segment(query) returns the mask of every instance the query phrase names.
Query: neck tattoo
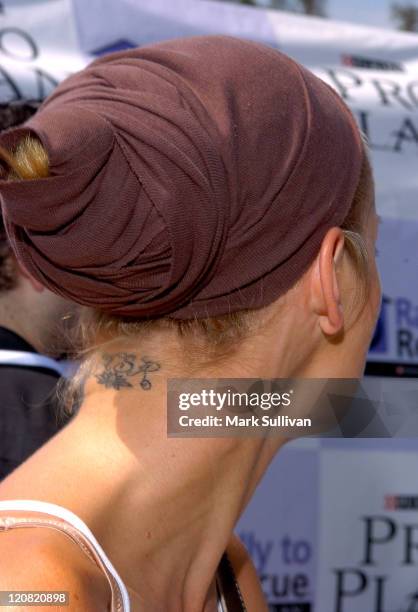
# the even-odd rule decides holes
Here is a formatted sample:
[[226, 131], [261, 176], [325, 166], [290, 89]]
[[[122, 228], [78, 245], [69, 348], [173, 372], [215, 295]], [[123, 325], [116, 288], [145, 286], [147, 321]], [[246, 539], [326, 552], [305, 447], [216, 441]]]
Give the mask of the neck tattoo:
[[149, 390], [153, 387], [148, 375], [150, 372], [154, 372], [160, 369], [160, 364], [144, 356], [140, 358], [142, 362], [138, 363], [136, 354], [123, 352], [124, 353], [104, 354], [102, 357], [104, 369], [94, 376], [98, 383], [106, 387], [119, 390], [123, 388], [134, 388], [139, 387], [145, 390]]

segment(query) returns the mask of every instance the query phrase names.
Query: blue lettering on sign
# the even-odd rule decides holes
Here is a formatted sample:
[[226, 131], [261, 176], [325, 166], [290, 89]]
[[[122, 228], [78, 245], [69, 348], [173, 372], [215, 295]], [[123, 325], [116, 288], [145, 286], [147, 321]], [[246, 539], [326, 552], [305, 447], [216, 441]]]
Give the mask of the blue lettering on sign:
[[269, 560], [274, 544], [272, 539], [262, 540], [256, 537], [255, 532], [244, 532], [240, 534], [240, 538], [245, 546], [259, 572], [263, 572], [265, 569]]
[[[310, 612], [311, 608], [310, 598], [311, 594], [310, 576], [307, 572], [307, 563], [312, 560], [312, 546], [310, 542], [304, 539], [294, 539], [287, 534], [278, 540], [257, 537], [256, 533], [252, 531], [240, 532], [239, 536], [251, 556], [258, 573], [264, 593], [269, 602], [270, 609], [282, 612]], [[273, 552], [279, 553], [281, 560], [277, 566], [281, 568], [278, 573], [275, 567]], [[276, 600], [281, 600], [279, 604]]]
[[405, 326], [418, 328], [418, 307], [413, 304], [409, 299], [402, 297], [395, 299], [395, 304], [396, 322], [398, 326]]

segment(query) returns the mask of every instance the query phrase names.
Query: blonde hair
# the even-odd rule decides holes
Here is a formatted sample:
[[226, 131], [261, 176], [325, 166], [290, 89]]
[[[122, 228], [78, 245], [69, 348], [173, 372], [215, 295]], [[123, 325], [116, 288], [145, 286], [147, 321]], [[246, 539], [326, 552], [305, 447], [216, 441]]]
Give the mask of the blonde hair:
[[2, 164], [2, 178], [9, 180], [33, 180], [49, 177], [49, 160], [47, 152], [41, 142], [37, 139], [31, 136], [25, 136], [17, 145], [14, 151], [10, 152], [3, 147], [0, 147], [0, 161]]

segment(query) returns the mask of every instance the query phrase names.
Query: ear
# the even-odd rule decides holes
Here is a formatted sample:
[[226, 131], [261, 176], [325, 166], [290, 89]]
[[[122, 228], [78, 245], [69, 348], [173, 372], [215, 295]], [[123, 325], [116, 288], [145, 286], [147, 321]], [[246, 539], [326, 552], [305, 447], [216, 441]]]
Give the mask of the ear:
[[336, 271], [344, 250], [344, 235], [341, 228], [336, 227], [329, 229], [323, 240], [319, 253], [315, 262], [312, 277], [311, 291], [312, 305], [314, 311], [318, 316], [320, 328], [325, 335], [336, 335], [343, 329], [344, 319], [342, 310], [340, 289], [339, 289]]
[[42, 284], [31, 276], [25, 267], [22, 263], [16, 260], [16, 263], [18, 270], [22, 277], [26, 279], [30, 284], [35, 291], [39, 293], [44, 292], [45, 288]]

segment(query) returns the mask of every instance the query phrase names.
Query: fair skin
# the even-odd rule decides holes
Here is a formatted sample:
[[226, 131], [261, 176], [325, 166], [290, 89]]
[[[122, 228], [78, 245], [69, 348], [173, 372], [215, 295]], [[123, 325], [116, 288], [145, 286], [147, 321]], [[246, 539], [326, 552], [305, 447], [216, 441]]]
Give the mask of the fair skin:
[[72, 314], [75, 310], [76, 306], [51, 292], [40, 283], [29, 275], [23, 266], [18, 263], [11, 254], [15, 272], [15, 286], [11, 289], [0, 293], [0, 325], [14, 332], [24, 339], [40, 353], [55, 356], [65, 352], [68, 346], [62, 333], [63, 321], [70, 319]]
[[[279, 436], [238, 438], [168, 438], [166, 431], [166, 380], [171, 377], [188, 376], [192, 373], [180, 360], [180, 341], [172, 330], [160, 330], [142, 338], [140, 349], [132, 337], [108, 347], [106, 353], [134, 352], [139, 357], [146, 355], [162, 367], [149, 375], [152, 385], [150, 390], [105, 388], [93, 375], [86, 382], [84, 404], [70, 424], [0, 485], [0, 499], [32, 498], [60, 504], [78, 514], [89, 526], [111, 559], [130, 591], [133, 611], [150, 610], [157, 612], [216, 612], [214, 578], [221, 555], [228, 550], [249, 612], [262, 612], [267, 610], [260, 586], [248, 556], [232, 534], [235, 525], [276, 453], [286, 441]], [[371, 282], [365, 305], [358, 317], [353, 317], [352, 294], [359, 282], [357, 273], [344, 248], [344, 235], [338, 227], [327, 232], [318, 255], [301, 279], [286, 295], [265, 310], [263, 325], [217, 366], [213, 364], [209, 371], [194, 364], [193, 377], [276, 378], [297, 378], [360, 377], [379, 308], [380, 288], [374, 260], [377, 220], [373, 207], [370, 213], [365, 234], [370, 262]], [[31, 530], [31, 534], [10, 532], [0, 537], [0, 589], [68, 589], [74, 594], [72, 610], [103, 610], [109, 598], [108, 588], [102, 576], [71, 542], [48, 530]], [[23, 560], [41, 559], [35, 566]]]

